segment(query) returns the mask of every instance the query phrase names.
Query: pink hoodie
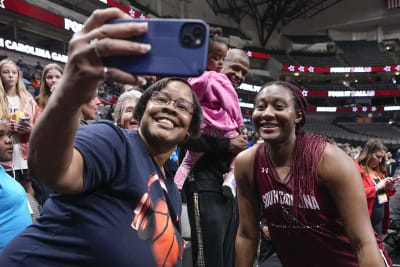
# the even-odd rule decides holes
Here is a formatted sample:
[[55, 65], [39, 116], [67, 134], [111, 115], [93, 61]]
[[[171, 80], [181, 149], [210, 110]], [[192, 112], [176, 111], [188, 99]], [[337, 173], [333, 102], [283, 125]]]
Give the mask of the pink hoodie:
[[239, 104], [238, 96], [230, 81], [226, 75], [224, 74], [213, 71], [206, 71], [201, 76], [194, 78], [189, 78], [188, 81], [191, 85], [200, 102], [203, 112], [204, 120], [200, 128], [210, 127], [224, 131], [231, 131], [239, 128], [243, 124], [243, 120]]

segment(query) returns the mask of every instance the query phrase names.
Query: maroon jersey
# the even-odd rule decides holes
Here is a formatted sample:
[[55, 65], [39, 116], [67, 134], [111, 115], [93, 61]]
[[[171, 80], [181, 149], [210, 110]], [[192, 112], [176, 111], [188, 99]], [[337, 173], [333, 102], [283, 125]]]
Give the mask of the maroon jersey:
[[264, 214], [266, 216], [269, 229], [274, 247], [283, 266], [288, 267], [315, 267], [319, 266], [324, 267], [338, 267], [358, 266], [356, 256], [350, 244], [346, 234], [333, 199], [327, 189], [316, 182], [314, 186], [314, 193], [300, 195], [300, 200], [296, 202], [301, 209], [301, 216], [295, 214], [293, 210], [293, 183], [294, 179], [307, 179], [307, 177], [295, 177], [290, 170], [284, 181], [280, 181], [272, 163], [264, 149], [264, 144], [260, 144], [257, 149], [254, 166], [255, 181]]

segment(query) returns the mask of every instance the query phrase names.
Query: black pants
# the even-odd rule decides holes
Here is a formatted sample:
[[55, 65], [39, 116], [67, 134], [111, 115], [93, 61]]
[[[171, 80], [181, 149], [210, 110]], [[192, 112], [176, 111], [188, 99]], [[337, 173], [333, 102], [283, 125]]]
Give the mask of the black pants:
[[259, 255], [258, 260], [258, 265], [256, 266], [262, 267], [266, 267], [267, 265], [266, 261], [267, 261], [269, 257], [270, 257], [274, 254], [275, 250], [274, 249], [271, 241], [264, 238], [261, 238]]
[[223, 196], [221, 192], [202, 191], [198, 192], [187, 192], [187, 203], [189, 219], [191, 227], [192, 252], [193, 266], [198, 267], [234, 267], [234, 256], [235, 242], [238, 224], [238, 212], [237, 201], [232, 199], [228, 199]]

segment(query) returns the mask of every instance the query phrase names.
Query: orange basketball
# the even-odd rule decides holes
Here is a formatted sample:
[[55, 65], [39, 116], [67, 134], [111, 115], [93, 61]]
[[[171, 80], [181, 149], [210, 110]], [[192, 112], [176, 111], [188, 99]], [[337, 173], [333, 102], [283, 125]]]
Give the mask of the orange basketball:
[[182, 242], [180, 236], [176, 231], [173, 224], [169, 214], [167, 205], [164, 200], [161, 200], [155, 205], [154, 210], [155, 224], [154, 231], [152, 239], [152, 248], [155, 259], [158, 266], [169, 267], [174, 266], [177, 262], [181, 254], [181, 250]]

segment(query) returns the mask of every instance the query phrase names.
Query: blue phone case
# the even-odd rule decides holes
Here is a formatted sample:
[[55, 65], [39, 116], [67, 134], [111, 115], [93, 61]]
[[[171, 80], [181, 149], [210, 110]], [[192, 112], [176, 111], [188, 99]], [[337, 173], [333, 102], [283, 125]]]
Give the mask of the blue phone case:
[[[142, 56], [123, 56], [103, 58], [103, 61], [106, 66], [118, 68], [133, 74], [138, 74], [164, 76], [176, 76], [195, 77], [201, 75], [205, 70], [206, 66], [209, 40], [209, 29], [208, 24], [201, 20], [191, 19], [146, 19], [145, 21], [149, 24], [147, 33], [141, 36], [130, 39], [133, 41], [145, 43], [150, 43], [152, 47], [151, 51], [147, 54]], [[183, 47], [180, 37], [182, 26], [189, 23], [198, 23], [204, 26], [204, 41], [201, 46], [194, 48]], [[128, 20], [117, 19], [107, 23], [116, 23], [133, 21], [136, 22], [143, 22], [143, 20], [136, 19]]]

